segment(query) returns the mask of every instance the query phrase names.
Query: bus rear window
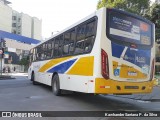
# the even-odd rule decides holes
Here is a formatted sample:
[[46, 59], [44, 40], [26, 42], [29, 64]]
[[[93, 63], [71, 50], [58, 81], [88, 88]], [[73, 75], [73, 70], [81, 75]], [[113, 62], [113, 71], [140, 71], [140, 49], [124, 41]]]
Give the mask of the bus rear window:
[[108, 29], [109, 34], [108, 34], [110, 38], [115, 40], [138, 44], [141, 45], [151, 45], [152, 33], [152, 29], [151, 24], [148, 23], [139, 19], [136, 19], [136, 17], [133, 17], [126, 14], [121, 13], [114, 11], [109, 11], [108, 14], [109, 29]]

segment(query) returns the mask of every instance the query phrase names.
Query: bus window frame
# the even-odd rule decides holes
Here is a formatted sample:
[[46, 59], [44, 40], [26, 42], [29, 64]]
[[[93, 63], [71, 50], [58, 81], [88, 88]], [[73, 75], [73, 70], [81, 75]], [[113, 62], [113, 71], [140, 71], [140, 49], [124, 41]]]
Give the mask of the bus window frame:
[[[43, 59], [37, 59], [37, 49], [35, 54], [36, 56], [36, 60], [32, 61], [33, 62], [48, 60], [53, 59], [64, 57], [73, 56], [87, 54], [91, 52], [94, 46], [94, 44], [96, 39], [97, 29], [98, 22], [98, 18], [99, 17], [95, 16], [91, 18], [71, 28], [56, 36], [52, 38], [47, 41], [45, 41], [45, 42], [38, 45], [39, 46], [34, 47], [34, 49], [36, 49], [46, 43], [52, 41], [52, 47], [53, 53], [50, 59], [49, 57], [47, 60], [47, 58]], [[95, 36], [94, 37], [94, 39], [92, 43], [92, 49], [91, 47], [90, 51], [85, 52], [85, 49], [83, 53], [73, 54], [72, 54], [69, 52], [70, 53], [66, 55], [62, 54], [61, 56], [54, 56], [55, 42], [56, 38], [62, 36], [63, 34], [63, 43], [64, 41], [64, 34], [67, 32], [75, 30], [75, 39], [73, 45], [74, 45], [74, 49], [73, 53], [74, 53], [75, 49], [75, 47], [77, 39], [77, 27], [81, 25], [86, 24], [86, 25], [92, 22], [94, 21], [95, 22], [94, 31], [94, 36], [93, 34], [92, 37]], [[90, 37], [91, 37], [91, 36], [87, 36], [84, 40], [89, 38]], [[63, 53], [63, 46], [61, 50], [62, 50]], [[43, 51], [42, 49], [41, 51]], [[59, 47], [58, 48], [59, 50]]]
[[[96, 38], [97, 32], [98, 18], [99, 17], [95, 16], [89, 19], [90, 20], [85, 21], [80, 24], [76, 26], [76, 34], [77, 32], [77, 30], [78, 26], [86, 24], [85, 26], [87, 26], [87, 24], [88, 24], [94, 21], [95, 22], [94, 31], [94, 35], [91, 35], [94, 36], [94, 42], [92, 44], [92, 49], [91, 47], [90, 51], [85, 52], [85, 48], [83, 53], [79, 53], [75, 54], [75, 48], [74, 49], [74, 53], [73, 51], [74, 55], [78, 55], [87, 54], [91, 52], [94, 46], [94, 45]], [[87, 36], [86, 38], [86, 33], [84, 39], [84, 43], [85, 45], [85, 40], [90, 37], [91, 37], [91, 36]], [[77, 34], [76, 35], [75, 45], [74, 43], [75, 46], [74, 47], [76, 46], [76, 42], [79, 41], [83, 41], [81, 40], [77, 40]], [[85, 28], [86, 28], [87, 27], [85, 27]]]

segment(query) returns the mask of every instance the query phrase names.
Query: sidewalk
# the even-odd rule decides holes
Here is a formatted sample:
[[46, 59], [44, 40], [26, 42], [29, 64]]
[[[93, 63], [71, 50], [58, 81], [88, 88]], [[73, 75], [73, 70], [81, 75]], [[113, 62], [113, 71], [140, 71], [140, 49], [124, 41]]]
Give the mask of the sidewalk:
[[0, 75], [0, 80], [13, 79], [15, 79], [9, 75]]
[[26, 73], [2, 73], [2, 77], [0, 74], [0, 80], [13, 79], [15, 79], [17, 77], [21, 77], [26, 76], [27, 78], [28, 74]]
[[3, 73], [3, 75], [14, 76], [28, 76], [28, 73]]

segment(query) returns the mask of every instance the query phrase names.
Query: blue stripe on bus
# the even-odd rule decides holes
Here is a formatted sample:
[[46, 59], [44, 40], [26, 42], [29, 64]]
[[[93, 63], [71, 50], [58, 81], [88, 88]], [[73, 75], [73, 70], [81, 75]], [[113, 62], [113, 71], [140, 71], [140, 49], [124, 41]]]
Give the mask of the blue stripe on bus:
[[61, 73], [65, 73], [72, 65], [77, 59], [73, 59], [73, 60], [68, 61], [58, 65], [54, 67], [47, 71], [47, 72], [51, 73], [56, 72]]
[[137, 51], [131, 50], [130, 48], [128, 49], [127, 50], [125, 54], [125, 57], [122, 59], [125, 60], [136, 65], [137, 66], [141, 67], [141, 68], [147, 65], [148, 66], [150, 66], [151, 50], [144, 49], [146, 50], [138, 49]]
[[[141, 68], [144, 66], [150, 66], [150, 60], [151, 54], [151, 50], [147, 50], [146, 48], [145, 50], [138, 48], [140, 49], [134, 50], [132, 50], [129, 46], [126, 52], [123, 57], [123, 60], [127, 61], [135, 65], [140, 67]], [[115, 57], [120, 58], [123, 51], [125, 47], [126, 46], [119, 45], [115, 43], [112, 42], [112, 56]]]
[[123, 46], [116, 44], [112, 42], [112, 56], [119, 58], [120, 58], [123, 51], [125, 47], [126, 46]]

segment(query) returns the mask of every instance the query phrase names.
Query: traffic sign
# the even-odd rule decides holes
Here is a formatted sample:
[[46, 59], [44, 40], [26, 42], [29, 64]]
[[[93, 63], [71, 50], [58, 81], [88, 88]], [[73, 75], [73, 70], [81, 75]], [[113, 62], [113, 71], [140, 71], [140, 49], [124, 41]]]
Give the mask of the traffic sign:
[[0, 50], [0, 54], [3, 54], [3, 50]]

